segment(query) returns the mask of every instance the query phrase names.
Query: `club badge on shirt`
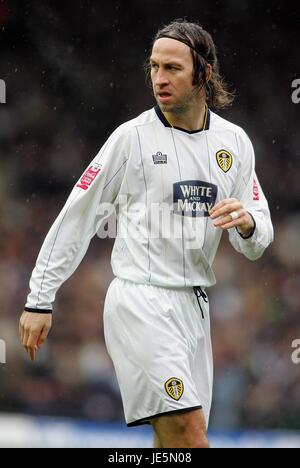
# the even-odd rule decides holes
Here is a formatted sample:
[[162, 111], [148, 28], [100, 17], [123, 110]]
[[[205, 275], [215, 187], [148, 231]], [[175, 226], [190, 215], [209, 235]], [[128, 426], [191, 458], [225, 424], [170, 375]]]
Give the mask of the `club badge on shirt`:
[[184, 392], [184, 385], [182, 380], [181, 379], [172, 377], [172, 378], [168, 380], [165, 384], [165, 389], [168, 395], [173, 399], [177, 401], [181, 398]]
[[229, 172], [230, 168], [231, 169], [233, 162], [233, 158], [232, 154], [228, 151], [224, 150], [220, 150], [216, 155], [218, 165], [222, 170], [225, 173]]

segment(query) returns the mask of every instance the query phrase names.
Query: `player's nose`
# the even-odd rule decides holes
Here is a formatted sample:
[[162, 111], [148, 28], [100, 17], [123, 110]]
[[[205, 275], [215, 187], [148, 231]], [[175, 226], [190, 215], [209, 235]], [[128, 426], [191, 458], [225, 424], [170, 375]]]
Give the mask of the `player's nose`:
[[169, 81], [166, 75], [163, 71], [159, 71], [156, 76], [155, 78], [155, 82], [156, 86], [160, 87], [164, 85], [169, 83]]

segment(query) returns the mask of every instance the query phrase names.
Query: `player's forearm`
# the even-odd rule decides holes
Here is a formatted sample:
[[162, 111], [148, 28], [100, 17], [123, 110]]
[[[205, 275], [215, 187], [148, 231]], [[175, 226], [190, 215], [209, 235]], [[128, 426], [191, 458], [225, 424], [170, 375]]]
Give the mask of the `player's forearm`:
[[87, 236], [85, 240], [78, 244], [70, 242], [68, 238], [62, 239], [55, 241], [56, 234], [55, 229], [52, 228], [45, 241], [40, 253], [30, 281], [30, 293], [28, 296], [26, 304], [26, 310], [32, 312], [40, 310], [43, 311], [51, 311], [54, 303], [57, 292], [63, 284], [74, 272], [80, 263], [85, 254], [89, 244], [90, 236]]
[[39, 310], [51, 310], [58, 290], [62, 285], [74, 272], [80, 263], [84, 256], [88, 247], [91, 238], [94, 234], [95, 216], [97, 204], [97, 198], [93, 196], [92, 192], [82, 192], [77, 187], [72, 193], [63, 209], [50, 230], [45, 240], [38, 257], [30, 282], [30, 293], [27, 299], [26, 306], [30, 311]]

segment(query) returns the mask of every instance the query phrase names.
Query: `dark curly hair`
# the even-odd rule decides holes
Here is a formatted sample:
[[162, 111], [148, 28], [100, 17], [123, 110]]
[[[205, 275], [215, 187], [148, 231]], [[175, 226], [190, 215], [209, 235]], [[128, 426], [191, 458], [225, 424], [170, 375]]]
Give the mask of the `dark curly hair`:
[[[173, 21], [168, 25], [162, 27], [156, 34], [152, 43], [152, 47], [157, 40], [164, 37], [168, 37], [176, 39], [184, 43], [190, 47], [194, 65], [193, 85], [201, 87], [205, 85], [206, 91], [207, 104], [212, 107], [218, 110], [223, 109], [231, 105], [234, 99], [234, 94], [228, 90], [228, 87], [220, 75], [219, 70], [219, 65], [216, 48], [213, 40], [211, 36], [200, 24], [193, 22], [189, 22], [184, 19], [178, 19]], [[145, 64], [145, 69], [148, 83], [151, 84], [151, 78], [150, 55]], [[209, 81], [206, 80], [207, 63], [212, 66], [212, 75]]]

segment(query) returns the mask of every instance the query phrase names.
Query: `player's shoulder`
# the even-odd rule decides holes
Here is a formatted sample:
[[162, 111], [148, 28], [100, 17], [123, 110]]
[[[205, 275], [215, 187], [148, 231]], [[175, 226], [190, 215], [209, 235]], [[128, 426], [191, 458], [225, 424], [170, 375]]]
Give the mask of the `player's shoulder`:
[[153, 123], [156, 119], [156, 115], [154, 110], [153, 108], [145, 111], [136, 117], [125, 122], [118, 127], [114, 132], [115, 135], [127, 135], [129, 134], [137, 128], [140, 127], [149, 125]]
[[249, 137], [244, 129], [240, 126], [226, 119], [211, 111], [211, 123], [210, 127], [212, 131], [213, 130], [221, 132], [227, 132], [231, 133], [236, 136], [247, 141], [249, 140]]

